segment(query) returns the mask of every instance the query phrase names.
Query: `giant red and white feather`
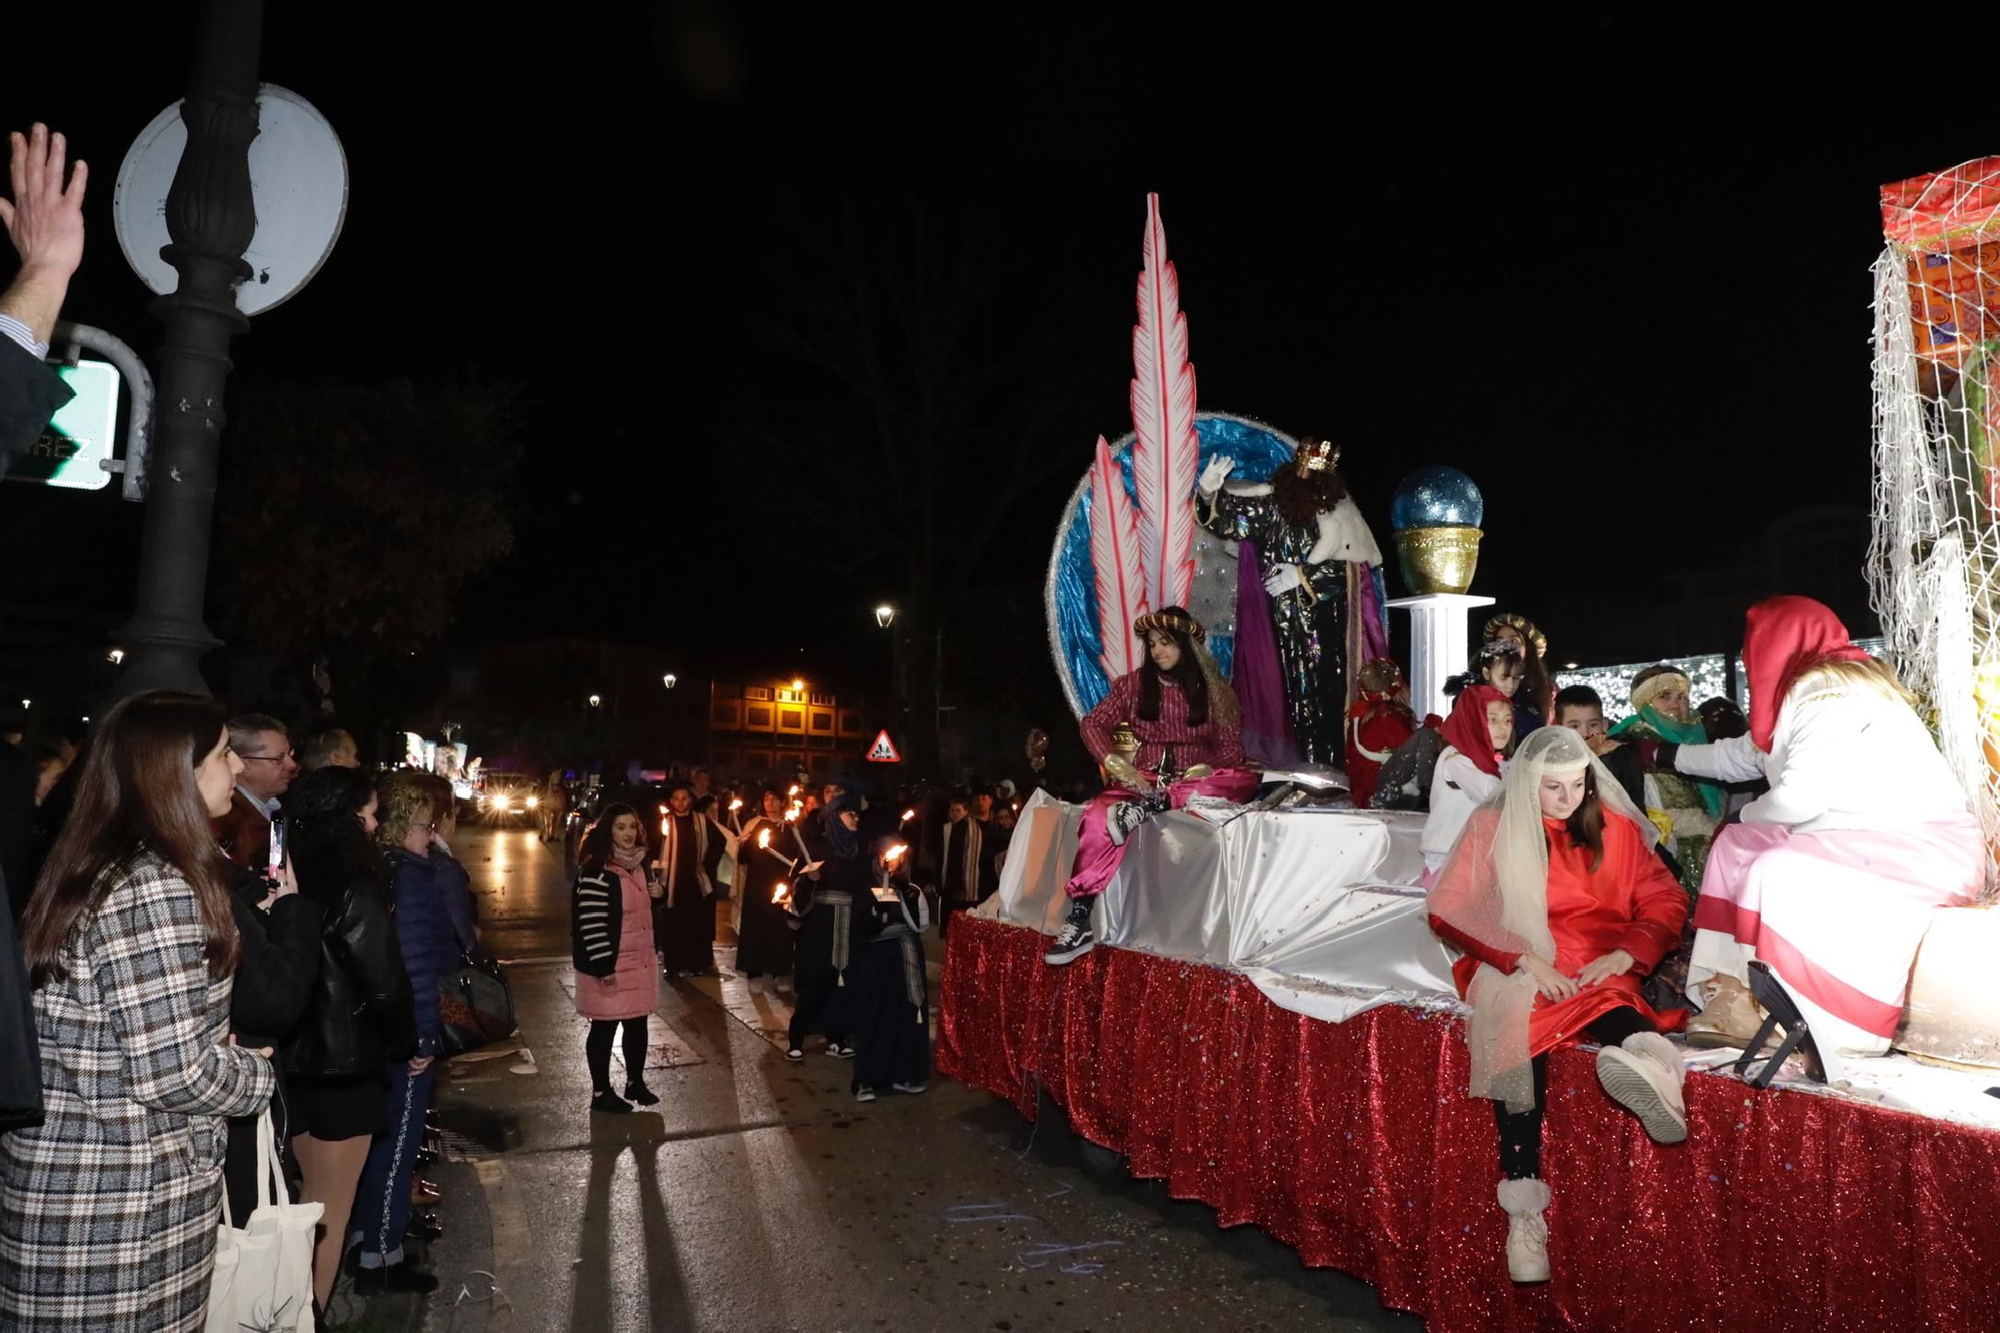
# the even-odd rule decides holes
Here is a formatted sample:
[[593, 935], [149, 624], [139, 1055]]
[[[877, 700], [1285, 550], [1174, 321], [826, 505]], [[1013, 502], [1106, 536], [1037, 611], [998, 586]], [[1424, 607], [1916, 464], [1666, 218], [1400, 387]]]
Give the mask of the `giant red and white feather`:
[[1149, 603], [1143, 583], [1139, 522], [1126, 491], [1121, 471], [1103, 436], [1099, 437], [1090, 476], [1091, 502], [1089, 528], [1102, 646], [1101, 663], [1110, 682], [1138, 669], [1139, 663], [1132, 623], [1149, 609]]
[[1195, 489], [1199, 463], [1199, 440], [1196, 429], [1196, 377], [1190, 361], [1187, 321], [1180, 307], [1177, 273], [1168, 256], [1157, 194], [1148, 194], [1148, 222], [1143, 241], [1143, 268], [1138, 280], [1131, 409], [1135, 430], [1134, 475], [1139, 507], [1139, 537], [1148, 598], [1152, 607], [1186, 606], [1194, 576]]

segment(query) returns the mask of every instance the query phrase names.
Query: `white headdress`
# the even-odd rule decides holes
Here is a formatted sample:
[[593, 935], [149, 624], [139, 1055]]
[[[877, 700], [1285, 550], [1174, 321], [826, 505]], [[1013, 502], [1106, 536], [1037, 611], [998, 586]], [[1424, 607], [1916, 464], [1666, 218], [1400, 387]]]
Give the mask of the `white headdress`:
[[[1619, 817], [1632, 822], [1645, 847], [1657, 842], [1657, 830], [1573, 730], [1548, 725], [1528, 735], [1511, 761], [1501, 787], [1471, 815], [1429, 892], [1429, 911], [1464, 935], [1499, 953], [1531, 953], [1553, 963], [1556, 951], [1547, 921], [1548, 836], [1538, 794], [1545, 776], [1571, 777], [1589, 770], [1606, 822]], [[1510, 1110], [1521, 1111], [1534, 1105], [1527, 1024], [1538, 988], [1532, 975], [1521, 970], [1506, 976], [1482, 963], [1466, 992], [1472, 1011], [1467, 1030], [1471, 1094], [1504, 1102]]]

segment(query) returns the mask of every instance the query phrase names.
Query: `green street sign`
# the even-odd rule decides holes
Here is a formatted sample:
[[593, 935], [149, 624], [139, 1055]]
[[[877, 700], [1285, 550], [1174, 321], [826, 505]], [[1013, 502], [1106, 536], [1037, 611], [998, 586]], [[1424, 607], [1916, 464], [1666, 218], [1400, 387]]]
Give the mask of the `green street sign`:
[[75, 397], [55, 414], [38, 439], [11, 462], [6, 480], [93, 491], [110, 485], [113, 475], [101, 465], [114, 457], [120, 382], [118, 370], [108, 362], [83, 359], [73, 366], [57, 365], [55, 369], [74, 391]]

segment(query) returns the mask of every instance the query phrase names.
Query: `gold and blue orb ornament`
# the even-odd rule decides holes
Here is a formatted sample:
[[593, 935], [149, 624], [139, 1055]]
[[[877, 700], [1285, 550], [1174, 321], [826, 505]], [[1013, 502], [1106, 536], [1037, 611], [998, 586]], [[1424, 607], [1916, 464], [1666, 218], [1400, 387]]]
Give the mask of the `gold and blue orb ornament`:
[[1397, 532], [1421, 528], [1452, 527], [1482, 528], [1484, 513], [1483, 495], [1471, 478], [1458, 469], [1438, 464], [1415, 469], [1401, 481], [1392, 499], [1391, 526]]
[[1411, 594], [1464, 593], [1470, 588], [1475, 571], [1484, 515], [1484, 498], [1470, 477], [1455, 468], [1434, 464], [1412, 471], [1399, 485], [1392, 500], [1391, 515], [1404, 580]]

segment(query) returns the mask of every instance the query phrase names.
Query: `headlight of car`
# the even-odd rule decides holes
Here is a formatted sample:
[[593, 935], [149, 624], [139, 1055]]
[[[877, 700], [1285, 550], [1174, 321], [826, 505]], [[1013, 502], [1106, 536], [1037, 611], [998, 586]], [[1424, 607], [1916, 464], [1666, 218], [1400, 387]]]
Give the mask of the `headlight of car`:
[[525, 801], [525, 807], [530, 810], [537, 809], [540, 804], [540, 797], [533, 795], [529, 795]]
[[508, 811], [511, 807], [511, 798], [505, 795], [500, 795], [493, 798], [492, 803], [495, 809], [502, 811]]

